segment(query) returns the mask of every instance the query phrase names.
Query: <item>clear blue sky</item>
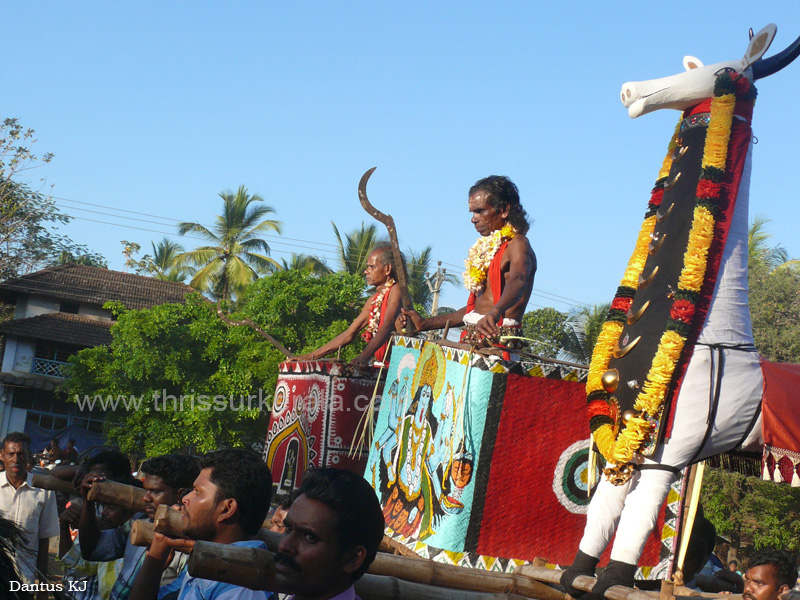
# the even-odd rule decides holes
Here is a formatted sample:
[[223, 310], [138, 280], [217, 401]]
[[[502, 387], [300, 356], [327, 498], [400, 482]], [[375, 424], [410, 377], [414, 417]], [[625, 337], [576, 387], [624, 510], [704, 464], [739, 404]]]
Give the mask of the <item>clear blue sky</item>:
[[[779, 30], [769, 56], [800, 36], [799, 2], [400, 2], [28, 2], [2, 3], [3, 84], [0, 88], [0, 117], [15, 117], [37, 131], [37, 152], [54, 152], [55, 160], [32, 175], [46, 178], [63, 211], [77, 218], [62, 231], [106, 256], [112, 269], [123, 269], [120, 239], [136, 241], [146, 250], [180, 219], [210, 223], [221, 207], [217, 193], [244, 184], [275, 208], [287, 239], [271, 239], [275, 259], [295, 252], [317, 253], [333, 262], [332, 220], [345, 232], [370, 219], [357, 203], [356, 186], [363, 171], [377, 165], [368, 190], [374, 205], [395, 217], [404, 250], [432, 245], [434, 257], [460, 275], [466, 251], [476, 237], [467, 213], [467, 189], [487, 174], [507, 174], [517, 183], [533, 224], [529, 235], [540, 262], [531, 307], [550, 306], [566, 311], [576, 304], [610, 301], [630, 254], [648, 197], [678, 113], [664, 110], [632, 121], [618, 99], [621, 83], [678, 73], [685, 53], [695, 55], [708, 64], [742, 57], [748, 33], [774, 21]], [[750, 212], [772, 218], [773, 242], [783, 244], [794, 258], [800, 256], [797, 174], [800, 155], [800, 65], [800, 61], [760, 83], [754, 126], [756, 137]], [[467, 292], [451, 286], [444, 294], [443, 305], [462, 306]], [[183, 238], [186, 248], [201, 242]]]

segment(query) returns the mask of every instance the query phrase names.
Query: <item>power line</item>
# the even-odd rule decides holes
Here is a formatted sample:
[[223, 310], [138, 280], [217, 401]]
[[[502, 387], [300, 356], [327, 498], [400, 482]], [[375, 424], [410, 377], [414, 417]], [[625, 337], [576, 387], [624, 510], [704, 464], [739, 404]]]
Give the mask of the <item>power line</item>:
[[[323, 246], [338, 249], [338, 245], [315, 241], [264, 234], [262, 237], [277, 245], [323, 253], [322, 259], [341, 261], [341, 257], [331, 251], [312, 246]], [[178, 219], [123, 209], [116, 207], [55, 196], [51, 198], [63, 201], [132, 214], [178, 223], [184, 222]], [[70, 216], [75, 219], [164, 235], [209, 241], [205, 238], [186, 234], [182, 236], [176, 233], [168, 232], [87, 218], [83, 217]], [[536, 288], [532, 292], [532, 294], [551, 301], [555, 301], [575, 307], [583, 307], [592, 305], [571, 298]], [[120, 219], [149, 223], [147, 220], [101, 212], [79, 207], [67, 207], [67, 208]], [[442, 265], [449, 266], [458, 270], [463, 267], [441, 260]], [[276, 253], [288, 255], [295, 254], [295, 252], [275, 249]], [[545, 307], [539, 304], [528, 302], [527, 306]], [[166, 225], [166, 223], [154, 223], [154, 225]], [[289, 241], [301, 243], [295, 244], [285, 243]], [[351, 260], [348, 264], [355, 264]], [[311, 246], [301, 244], [313, 244]]]

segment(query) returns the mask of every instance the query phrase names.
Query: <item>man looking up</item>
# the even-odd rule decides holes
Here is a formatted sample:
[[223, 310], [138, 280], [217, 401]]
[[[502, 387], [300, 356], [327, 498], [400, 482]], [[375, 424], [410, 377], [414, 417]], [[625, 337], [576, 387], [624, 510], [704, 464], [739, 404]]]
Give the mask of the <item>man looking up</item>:
[[[226, 449], [209, 453], [201, 459], [201, 470], [190, 492], [183, 497], [182, 504], [184, 533], [188, 539], [171, 539], [161, 534], [156, 533], [133, 587], [131, 600], [148, 600], [156, 597], [161, 576], [172, 550], [189, 550], [195, 540], [266, 549], [262, 541], [253, 539], [264, 521], [269, 510], [271, 497], [272, 479], [269, 469], [259, 455], [252, 451], [241, 449]], [[269, 594], [229, 584], [191, 577], [186, 574], [177, 600], [266, 600]]]
[[[95, 561], [109, 561], [124, 558], [123, 566], [111, 591], [110, 600], [126, 600], [130, 597], [131, 586], [144, 558], [145, 548], [133, 546], [129, 540], [132, 521], [128, 521], [124, 526], [101, 532], [95, 517], [95, 503], [87, 500], [86, 496], [93, 482], [105, 480], [105, 475], [90, 472], [85, 476], [81, 485], [81, 492], [84, 498], [79, 524], [79, 532], [82, 557]], [[184, 494], [189, 491], [200, 470], [197, 460], [190, 456], [174, 454], [151, 458], [142, 464], [141, 471], [145, 474], [142, 483], [146, 492], [144, 499], [147, 516], [152, 521], [157, 507], [162, 504], [171, 505], [180, 501]], [[186, 562], [186, 556], [177, 553], [164, 574], [161, 584], [166, 585], [174, 581]], [[134, 519], [144, 517], [139, 513]]]
[[778, 600], [779, 596], [791, 590], [797, 580], [797, 568], [796, 563], [792, 555], [786, 551], [771, 549], [762, 549], [753, 554], [749, 562], [749, 567], [744, 576], [745, 584], [743, 594], [743, 600]]
[[384, 533], [384, 519], [378, 499], [374, 491], [363, 477], [349, 471], [328, 468], [307, 471], [295, 499], [284, 521], [286, 529], [275, 554], [276, 582], [280, 590], [294, 593], [293, 600], [353, 600], [357, 598], [353, 585], [368, 569], [375, 557]]
[[470, 293], [467, 306], [453, 313], [422, 319], [416, 312], [402, 310], [404, 317], [411, 318], [418, 331], [441, 329], [449, 322], [450, 326], [474, 325], [476, 333], [481, 336], [495, 336], [500, 326], [519, 327], [531, 293], [537, 265], [535, 255], [526, 236], [529, 229], [526, 212], [520, 203], [518, 188], [511, 180], [503, 176], [491, 176], [480, 180], [470, 188], [468, 203], [472, 223], [481, 236], [469, 251], [464, 274], [464, 284]]
[[301, 361], [316, 360], [325, 356], [352, 342], [359, 332], [363, 330], [361, 337], [367, 342], [367, 346], [352, 362], [359, 365], [367, 365], [373, 356], [377, 362], [383, 362], [386, 354], [388, 340], [395, 328], [395, 322], [400, 314], [400, 291], [396, 284], [395, 259], [391, 245], [387, 243], [377, 244], [369, 256], [364, 273], [367, 285], [375, 288], [374, 294], [368, 299], [359, 315], [346, 330], [324, 345], [310, 353], [291, 359]]
[[[13, 432], [7, 435], [3, 442], [2, 455], [6, 470], [0, 474], [0, 516], [10, 520], [22, 529], [24, 534], [24, 546], [16, 548], [16, 555], [22, 582], [28, 584], [34, 583], [34, 571], [38, 570], [42, 584], [48, 574], [48, 552], [49, 538], [58, 535], [59, 529], [56, 501], [54, 492], [33, 487], [32, 482], [33, 476], [28, 474], [28, 466], [31, 458], [30, 439], [25, 433]], [[47, 592], [39, 592], [38, 597], [43, 598], [47, 597]]]

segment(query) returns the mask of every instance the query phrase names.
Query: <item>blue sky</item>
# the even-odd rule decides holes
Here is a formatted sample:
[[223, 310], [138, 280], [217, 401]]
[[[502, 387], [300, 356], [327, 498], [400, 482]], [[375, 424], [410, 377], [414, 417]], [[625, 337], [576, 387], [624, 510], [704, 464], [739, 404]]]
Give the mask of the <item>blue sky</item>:
[[[356, 187], [362, 172], [377, 165], [368, 192], [376, 207], [395, 216], [403, 250], [433, 245], [433, 257], [460, 275], [466, 251], [476, 238], [467, 210], [467, 190], [479, 177], [505, 173], [519, 185], [523, 202], [533, 220], [530, 237], [540, 263], [530, 307], [551, 306], [561, 310], [610, 300], [628, 260], [649, 194], [678, 114], [666, 110], [631, 120], [618, 98], [621, 83], [679, 73], [685, 53], [710, 63], [741, 58], [747, 45], [747, 31], [775, 21], [779, 30], [769, 56], [800, 36], [800, 2], [691, 2], [403, 2], [28, 2], [2, 3], [4, 83], [0, 89], [0, 117], [15, 117], [37, 131], [36, 151], [56, 154], [52, 163], [27, 175], [46, 180], [63, 211], [77, 218], [61, 231], [107, 257], [112, 268], [123, 269], [120, 239], [136, 241], [146, 248], [169, 232], [189, 249], [201, 241], [174, 236], [177, 219], [210, 223], [222, 206], [217, 193], [243, 185], [275, 207], [285, 237], [270, 239], [275, 259], [297, 252], [316, 253], [333, 263], [333, 221], [345, 232], [370, 219], [357, 202]], [[800, 210], [794, 177], [798, 168], [800, 65], [800, 61], [760, 83], [753, 125], [756, 136], [750, 212], [771, 218], [772, 239], [800, 257]], [[444, 290], [443, 305], [463, 306], [467, 292], [453, 286]]]

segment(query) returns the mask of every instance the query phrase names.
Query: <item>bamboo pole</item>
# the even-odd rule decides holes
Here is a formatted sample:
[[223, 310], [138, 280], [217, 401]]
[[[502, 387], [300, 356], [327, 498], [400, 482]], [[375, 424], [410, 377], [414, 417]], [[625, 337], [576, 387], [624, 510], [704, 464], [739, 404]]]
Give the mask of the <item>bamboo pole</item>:
[[[154, 531], [160, 533], [173, 537], [179, 538], [184, 537], [183, 528], [183, 513], [167, 505], [161, 505], [156, 508], [154, 519]], [[263, 541], [271, 552], [276, 552], [281, 538], [281, 534], [263, 528], [256, 534], [255, 538]]]
[[52, 475], [40, 473], [34, 473], [32, 482], [33, 486], [38, 488], [60, 492], [72, 495], [79, 495], [79, 493], [70, 482], [63, 480]]
[[429, 586], [422, 584], [405, 581], [394, 577], [367, 574], [355, 583], [356, 594], [363, 600], [416, 600], [422, 598], [429, 600], [526, 600], [524, 596], [507, 593], [488, 593]]
[[157, 507], [154, 516], [154, 531], [167, 535], [175, 537], [183, 537], [183, 526], [184, 524], [183, 513], [174, 509], [167, 505], [162, 504]]
[[397, 555], [401, 555], [413, 558], [425, 560], [412, 550], [403, 544], [395, 540], [388, 536], [385, 535], [379, 546], [379, 551]]
[[96, 502], [101, 502], [125, 507], [136, 512], [145, 512], [145, 504], [143, 500], [146, 491], [137, 487], [108, 480], [94, 481], [87, 495], [88, 500]]
[[690, 483], [691, 489], [686, 491], [690, 493], [690, 500], [687, 513], [681, 528], [681, 533], [679, 553], [675, 572], [672, 578], [676, 585], [683, 585], [684, 581], [683, 574], [683, 566], [688, 548], [699, 502], [700, 493], [702, 486], [705, 462], [701, 462], [691, 466], [690, 477]]
[[[281, 590], [275, 579], [274, 555], [267, 550], [203, 542], [196, 542], [188, 563], [188, 572], [191, 576], [225, 582], [256, 590], [286, 592], [290, 594], [291, 590]], [[406, 581], [396, 577], [367, 574], [355, 583], [356, 594], [364, 600], [414, 600], [420, 598], [431, 600], [523, 600], [523, 596], [504, 593], [489, 593], [439, 587]]]
[[130, 543], [134, 546], [149, 547], [153, 540], [154, 536], [154, 524], [147, 520], [137, 520], [132, 523], [130, 537]]
[[276, 591], [274, 554], [268, 550], [202, 541], [197, 540], [187, 562], [188, 572], [191, 576], [234, 584], [255, 590]]
[[[496, 573], [437, 563], [430, 561], [380, 553], [369, 568], [370, 574], [393, 577], [407, 581], [431, 586], [496, 594], [513, 593], [541, 600], [565, 600], [566, 595], [548, 585], [518, 574]], [[273, 554], [267, 550], [262, 550], [215, 544], [209, 546], [210, 542], [197, 542], [189, 564], [189, 571], [192, 576], [215, 579], [231, 572], [226, 564], [236, 565], [237, 581], [221, 580], [256, 589], [273, 590], [273, 579], [264, 579], [265, 574], [274, 574]], [[247, 570], [243, 565], [250, 565]]]

